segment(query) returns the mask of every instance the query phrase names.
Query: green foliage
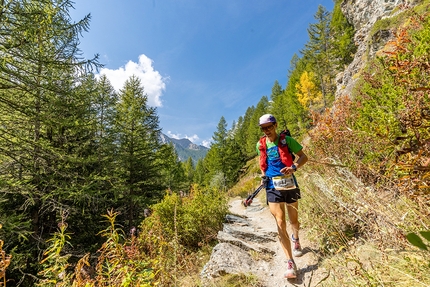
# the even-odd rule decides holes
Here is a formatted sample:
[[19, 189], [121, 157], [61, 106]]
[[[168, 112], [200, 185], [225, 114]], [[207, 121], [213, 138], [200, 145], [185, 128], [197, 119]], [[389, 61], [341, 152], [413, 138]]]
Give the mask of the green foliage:
[[[0, 282], [0, 285], [6, 286], [7, 279], [6, 276], [6, 270], [8, 267], [10, 263], [12, 257], [11, 255], [7, 255], [5, 251], [3, 250], [4, 242], [4, 241], [0, 239], [0, 280], [2, 280], [4, 282]], [[2, 229], [2, 225], [0, 223], [0, 229]]]
[[273, 106], [281, 106], [281, 113], [273, 115], [277, 118], [278, 124], [282, 129], [288, 127], [294, 136], [298, 137], [306, 132], [309, 127], [310, 118], [307, 110], [299, 102], [297, 95], [296, 85], [299, 83], [301, 74], [306, 70], [306, 64], [304, 58], [300, 59], [296, 54], [291, 61], [291, 68], [289, 72], [289, 77], [287, 85], [281, 97], [279, 97], [274, 101]]
[[342, 0], [337, 0], [334, 7], [330, 24], [331, 33], [332, 37], [331, 41], [333, 48], [330, 52], [336, 64], [338, 70], [342, 70], [345, 66], [352, 62], [355, 53], [357, 49], [357, 47], [354, 42], [354, 34], [355, 32], [353, 26], [348, 21], [341, 9]]
[[[160, 130], [158, 126], [158, 119], [155, 108], [147, 106], [147, 96], [144, 92], [144, 88], [137, 77], [133, 76], [126, 83], [120, 93], [120, 100], [116, 108], [115, 131], [116, 135], [117, 147], [115, 164], [116, 164], [113, 178], [115, 181], [114, 189], [116, 198], [115, 202], [125, 217], [124, 219], [128, 227], [137, 226], [143, 217], [143, 211], [144, 207], [159, 199], [162, 193], [162, 190], [168, 186], [170, 179], [160, 176], [160, 170], [162, 159], [167, 152], [161, 153], [157, 153], [162, 146], [158, 137]], [[172, 173], [167, 171], [164, 173], [170, 177]], [[179, 166], [175, 159], [175, 167]]]
[[49, 241], [51, 244], [44, 253], [45, 258], [40, 263], [43, 268], [39, 273], [40, 278], [36, 286], [61, 286], [65, 287], [72, 286], [84, 286], [88, 287], [97, 286], [139, 286], [146, 287], [153, 286], [155, 277], [153, 271], [150, 267], [153, 262], [137, 249], [135, 236], [133, 234], [130, 240], [126, 240], [121, 229], [117, 228], [115, 222], [118, 213], [109, 211], [106, 216], [109, 226], [100, 233], [106, 240], [102, 247], [98, 251], [99, 255], [97, 259], [97, 264], [94, 268], [89, 262], [89, 254], [84, 255], [75, 265], [74, 273], [69, 267], [71, 255], [66, 253], [69, 248], [64, 248], [69, 244], [70, 235], [65, 233], [67, 225], [64, 221], [59, 225], [59, 229]]
[[[428, 228], [429, 192], [429, 119], [429, 54], [425, 52], [429, 44], [430, 26], [427, 12], [404, 21], [410, 24], [396, 30], [396, 38], [389, 42], [377, 58], [368, 65], [353, 97], [338, 98], [333, 109], [319, 119], [318, 126], [310, 133], [312, 144], [308, 154], [320, 172], [314, 173], [330, 179], [325, 181], [329, 186], [308, 186], [311, 208], [306, 212], [313, 215], [307, 223], [315, 229], [323, 251], [328, 256], [347, 250], [348, 256], [334, 256], [325, 262], [331, 262], [329, 267], [338, 276], [346, 270], [354, 270], [354, 283], [371, 286], [396, 281], [409, 285], [430, 283], [428, 259], [422, 251], [410, 250], [410, 243], [424, 250], [428, 249], [428, 231], [422, 233], [418, 231]], [[370, 258], [365, 257], [373, 251], [363, 251], [364, 246], [353, 248], [357, 238], [366, 240], [367, 244], [375, 244], [380, 251]], [[336, 175], [344, 166], [353, 172], [345, 182], [339, 182]], [[337, 277], [336, 286], [351, 279]], [[364, 186], [354, 185], [354, 174]], [[365, 261], [372, 262], [370, 268]], [[388, 265], [394, 272], [386, 270]], [[398, 270], [402, 270], [401, 280]], [[398, 253], [399, 248], [405, 253]], [[325, 206], [331, 206], [329, 211]], [[337, 269], [341, 264], [342, 270]]]
[[177, 191], [185, 189], [188, 190], [189, 186], [189, 182], [187, 185], [187, 178], [185, 174], [184, 167], [179, 158], [172, 143], [160, 146], [162, 147], [159, 150], [159, 154], [157, 162], [157, 166], [161, 166], [163, 167], [160, 172], [163, 182], [159, 185], [165, 185], [169, 190], [173, 190]]
[[[269, 113], [269, 101], [267, 96], [263, 96], [258, 103], [250, 118], [247, 129], [248, 131], [245, 148], [247, 154], [251, 154], [255, 156], [256, 154], [256, 144], [259, 139], [262, 135], [262, 133], [258, 124], [259, 122], [259, 118], [264, 114]], [[245, 144], [244, 142], [239, 144]]]
[[85, 70], [99, 66], [96, 60], [80, 60], [78, 47], [80, 34], [88, 29], [88, 16], [77, 23], [72, 23], [67, 12], [71, 5], [71, 1], [9, 1], [6, 5], [2, 6], [0, 41], [2, 57], [0, 88], [0, 119], [2, 123], [0, 130], [0, 185], [0, 210], [4, 226], [12, 231], [7, 241], [8, 251], [14, 253], [14, 261], [8, 270], [10, 279], [22, 282], [23, 286], [32, 284], [33, 279], [25, 274], [36, 275], [38, 270], [36, 263], [48, 232], [56, 228], [56, 210], [69, 209], [71, 216], [75, 216], [89, 202], [84, 200], [81, 192], [91, 186], [85, 178], [90, 177], [93, 166], [93, 159], [90, 153], [93, 149], [90, 104], [91, 97], [80, 89], [85, 78]]
[[[189, 197], [180, 197], [176, 192], [170, 195], [166, 195], [162, 202], [156, 204], [152, 207], [153, 211], [152, 218], [159, 220], [163, 229], [164, 238], [178, 238], [180, 244], [188, 248], [194, 249], [204, 243], [212, 241], [215, 237], [223, 221], [227, 211], [226, 200], [226, 196], [218, 190], [210, 188], [200, 189], [195, 186], [190, 193]], [[144, 221], [143, 228], [146, 226]]]
[[191, 182], [185, 182], [181, 164], [175, 160], [164, 166], [163, 160], [176, 157], [170, 148], [160, 145], [158, 138], [159, 130], [156, 110], [147, 106], [144, 89], [136, 78], [130, 78], [118, 95], [105, 76], [97, 80], [91, 72], [100, 66], [96, 59], [82, 59], [78, 46], [81, 33], [88, 30], [89, 16], [75, 23], [70, 19], [69, 10], [72, 6], [72, 1], [6, 1], [2, 7], [0, 26], [0, 46], [2, 53], [2, 63], [0, 67], [0, 191], [0, 220], [4, 227], [0, 232], [5, 241], [6, 251], [14, 256], [8, 270], [8, 279], [21, 282], [22, 286], [33, 286], [36, 275], [41, 267], [37, 262], [42, 260], [40, 250], [47, 248], [51, 232], [57, 229], [59, 213], [66, 212], [68, 216], [71, 248], [76, 253], [94, 252], [101, 240], [98, 235], [100, 215], [112, 208], [122, 213], [115, 219], [122, 225], [129, 227], [138, 225], [144, 217], [143, 209], [161, 199], [166, 188], [176, 189], [189, 188]]
[[415, 246], [423, 250], [430, 250], [430, 231], [423, 231], [419, 232], [423, 238], [427, 240], [426, 244], [421, 237], [418, 234], [414, 233], [408, 233], [406, 237], [409, 242]]
[[[213, 142], [209, 151], [204, 159], [204, 166], [207, 173], [204, 175], [205, 179], [204, 184], [210, 186], [226, 191], [225, 190], [235, 183], [239, 175], [239, 171], [245, 161], [245, 147], [244, 143], [238, 143], [232, 130], [230, 131], [227, 130], [227, 124], [224, 118], [222, 116], [217, 129], [213, 137]], [[235, 124], [231, 129], [236, 129]]]
[[151, 268], [152, 260], [146, 257], [144, 253], [138, 252], [134, 236], [132, 236], [130, 244], [124, 244], [124, 236], [121, 229], [118, 229], [115, 225], [115, 219], [118, 214], [111, 211], [105, 216], [110, 226], [100, 233], [106, 240], [101, 249], [99, 249], [100, 255], [98, 259], [98, 263], [96, 269], [97, 274], [96, 278], [97, 282], [97, 286], [139, 286], [146, 287], [153, 286], [155, 274]]
[[332, 46], [330, 41], [331, 37], [330, 21], [331, 13], [326, 10], [322, 5], [319, 5], [318, 9], [314, 16], [316, 23], [310, 24], [308, 29], [309, 41], [305, 44], [305, 48], [302, 52], [306, 61], [310, 64], [318, 82], [319, 90], [321, 91], [323, 99], [323, 104], [324, 108], [328, 107], [334, 99], [334, 92], [335, 86], [333, 80], [335, 71], [333, 68], [334, 62], [330, 57], [330, 53]]
[[66, 245], [71, 244], [67, 241], [71, 238], [69, 234], [65, 233], [67, 226], [66, 222], [62, 222], [59, 226], [59, 230], [55, 233], [53, 237], [46, 242], [50, 243], [47, 249], [43, 254], [45, 258], [39, 263], [42, 265], [43, 270], [38, 274], [42, 278], [36, 286], [70, 286], [66, 283], [71, 280], [71, 274], [67, 274], [67, 269], [69, 265], [70, 254], [63, 255], [62, 252]]
[[187, 268], [197, 259], [192, 255], [202, 247], [214, 241], [218, 232], [222, 225], [228, 208], [226, 195], [221, 191], [209, 188], [200, 189], [196, 184], [187, 197], [181, 197], [177, 193], [167, 194], [163, 200], [152, 207], [152, 215], [141, 223], [141, 232], [139, 238], [139, 249], [143, 251], [154, 260], [153, 268], [156, 275], [156, 280], [160, 281], [161, 286], [172, 286], [177, 279], [188, 272]]
[[335, 111], [321, 119], [318, 129], [313, 132], [314, 142], [321, 150], [321, 155], [334, 157], [351, 167], [363, 179], [371, 179], [374, 184], [394, 183], [395, 188], [408, 194], [413, 198], [417, 196], [428, 196], [428, 182], [429, 178], [428, 159], [429, 150], [428, 143], [430, 136], [427, 128], [430, 124], [427, 110], [429, 106], [428, 90], [429, 82], [428, 54], [422, 53], [429, 45], [430, 24], [425, 15], [416, 15], [408, 20], [410, 26], [399, 28], [396, 39], [388, 43], [380, 57], [371, 62], [363, 73], [363, 79], [358, 83], [353, 102], [346, 99], [338, 99]]
[[246, 157], [254, 156], [255, 154], [255, 149], [250, 149], [250, 148], [247, 143], [251, 130], [249, 128], [253, 119], [253, 116], [255, 112], [255, 108], [253, 105], [252, 107], [248, 107], [246, 111], [244, 116], [239, 118], [235, 127], [233, 131], [232, 130], [234, 140], [239, 144], [243, 146], [244, 147], [242, 150]]

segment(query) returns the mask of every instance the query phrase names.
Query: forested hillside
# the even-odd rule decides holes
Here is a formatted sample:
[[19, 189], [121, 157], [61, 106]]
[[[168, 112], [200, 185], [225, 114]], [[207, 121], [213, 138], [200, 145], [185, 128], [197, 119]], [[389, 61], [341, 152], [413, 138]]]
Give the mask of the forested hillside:
[[[398, 5], [373, 25], [364, 46], [357, 45], [357, 29], [344, 12], [352, 2], [336, 0], [333, 12], [319, 6], [315, 13], [315, 22], [307, 27], [309, 41], [291, 60], [285, 88], [275, 78], [271, 94], [247, 109], [230, 127], [222, 115], [213, 137], [213, 142], [207, 154], [194, 165], [192, 159], [181, 163], [172, 145], [161, 143], [157, 111], [148, 105], [144, 87], [135, 76], [127, 80], [120, 92], [115, 92], [106, 77], [95, 78], [93, 73], [100, 65], [98, 58], [82, 59], [79, 47], [79, 36], [89, 29], [89, 16], [76, 22], [69, 17], [72, 1], [4, 1], [0, 18], [1, 75], [0, 80], [0, 244], [0, 286], [199, 286], [198, 274], [209, 254], [226, 214], [228, 195], [244, 195], [249, 192], [259, 174], [252, 162], [256, 156], [255, 145], [261, 134], [257, 122], [262, 113], [275, 114], [281, 128], [288, 128], [294, 137], [303, 142], [310, 159], [301, 176], [302, 188], [309, 195], [303, 206], [303, 224], [311, 230], [310, 236], [320, 245], [319, 256], [332, 274], [321, 286], [430, 286], [430, 267], [428, 259], [430, 244], [430, 107], [429, 103], [430, 1], [415, 1], [415, 6]], [[352, 73], [353, 89], [338, 80], [353, 61], [362, 62], [363, 68]], [[371, 258], [364, 259], [358, 249], [373, 246]], [[357, 46], [367, 47], [357, 60]], [[249, 286], [246, 281], [236, 280], [236, 286]]]

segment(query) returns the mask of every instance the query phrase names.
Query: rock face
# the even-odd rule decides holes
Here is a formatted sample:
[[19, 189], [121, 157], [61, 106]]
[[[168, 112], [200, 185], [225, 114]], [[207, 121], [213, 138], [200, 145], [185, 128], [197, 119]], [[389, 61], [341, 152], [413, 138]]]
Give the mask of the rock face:
[[400, 11], [404, 8], [411, 7], [417, 4], [420, 0], [344, 0], [341, 5], [341, 9], [349, 21], [354, 27], [356, 31], [354, 39], [357, 49], [353, 62], [337, 77], [337, 86], [336, 97], [345, 95], [349, 95], [356, 82], [357, 76], [365, 65], [368, 58], [374, 56], [376, 52], [382, 48], [388, 41], [394, 37], [393, 32], [389, 30], [382, 30], [378, 31], [373, 35], [369, 34], [370, 30], [377, 20], [378, 20], [396, 15], [396, 11]]

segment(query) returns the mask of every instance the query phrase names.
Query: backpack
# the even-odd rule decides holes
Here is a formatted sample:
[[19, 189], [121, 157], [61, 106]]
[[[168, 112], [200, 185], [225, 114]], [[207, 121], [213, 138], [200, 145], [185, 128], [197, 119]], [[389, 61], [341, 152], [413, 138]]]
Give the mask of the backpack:
[[[284, 130], [280, 132], [280, 134], [284, 134], [286, 136], [292, 137], [291, 134], [290, 130], [287, 128], [285, 129]], [[293, 162], [295, 161], [295, 157], [294, 153], [291, 152], [288, 146], [287, 144], [288, 150], [292, 156]]]

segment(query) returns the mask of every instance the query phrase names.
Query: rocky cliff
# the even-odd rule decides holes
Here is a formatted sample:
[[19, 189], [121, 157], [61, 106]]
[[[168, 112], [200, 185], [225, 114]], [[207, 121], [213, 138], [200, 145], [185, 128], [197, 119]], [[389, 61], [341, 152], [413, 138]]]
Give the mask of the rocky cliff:
[[411, 7], [422, 1], [416, 0], [344, 0], [341, 5], [342, 11], [349, 21], [354, 27], [356, 32], [354, 39], [357, 49], [353, 62], [341, 73], [337, 76], [337, 87], [336, 96], [350, 95], [356, 81], [360, 72], [365, 65], [368, 59], [374, 56], [394, 35], [390, 29], [381, 29], [370, 33], [375, 23], [379, 20], [386, 18], [392, 17], [403, 10]]

